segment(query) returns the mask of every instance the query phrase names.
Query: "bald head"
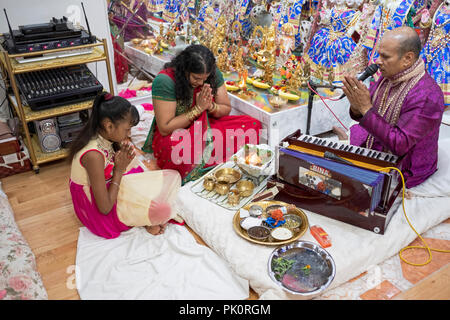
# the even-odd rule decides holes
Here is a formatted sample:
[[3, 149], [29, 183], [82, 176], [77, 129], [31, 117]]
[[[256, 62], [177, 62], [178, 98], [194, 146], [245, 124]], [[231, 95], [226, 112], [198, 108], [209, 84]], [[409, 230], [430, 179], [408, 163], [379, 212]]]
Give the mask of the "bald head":
[[386, 32], [383, 37], [383, 40], [394, 40], [397, 44], [398, 50], [398, 54], [400, 57], [409, 52], [413, 52], [416, 58], [418, 58], [420, 54], [422, 47], [420, 39], [417, 33], [413, 28], [407, 26], [403, 26]]

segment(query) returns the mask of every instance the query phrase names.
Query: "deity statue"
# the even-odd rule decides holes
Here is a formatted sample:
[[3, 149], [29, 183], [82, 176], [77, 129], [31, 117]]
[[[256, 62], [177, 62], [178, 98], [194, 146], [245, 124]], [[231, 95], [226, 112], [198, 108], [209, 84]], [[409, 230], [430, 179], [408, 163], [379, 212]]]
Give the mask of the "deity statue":
[[373, 64], [378, 57], [378, 51], [380, 40], [386, 31], [405, 25], [407, 25], [407, 21], [410, 13], [410, 11], [414, 4], [414, 0], [379, 0], [378, 5], [376, 6], [372, 21], [368, 27], [367, 35], [366, 39], [362, 39], [366, 48], [368, 56], [368, 64]]
[[226, 43], [218, 50], [218, 52], [219, 54], [217, 58], [217, 67], [224, 73], [228, 72], [229, 71], [228, 56], [228, 47]]
[[288, 0], [281, 5], [279, 22], [278, 26], [279, 28], [284, 24], [289, 22], [293, 25], [294, 29], [294, 38], [295, 40], [294, 47], [297, 47], [301, 45], [301, 38], [302, 34], [301, 33], [299, 21], [303, 20], [302, 15], [302, 10], [304, 5], [306, 1], [304, 0]]
[[235, 71], [239, 73], [242, 72], [245, 67], [244, 66], [244, 61], [243, 57], [244, 53], [243, 48], [242, 46], [237, 46], [237, 44], [234, 48], [233, 53], [233, 66]]
[[[343, 67], [335, 70], [341, 73], [357, 75], [359, 73], [363, 72], [368, 65], [367, 49], [364, 44], [368, 36], [369, 25], [371, 24], [374, 14], [376, 6], [376, 1], [371, 0], [363, 5], [361, 14], [357, 18], [354, 24], [348, 29], [347, 34], [351, 38], [355, 33], [359, 38], [359, 42], [358, 42], [349, 59]], [[364, 0], [354, 0], [352, 5], [356, 8], [359, 8]], [[347, 2], [347, 6], [352, 3]]]
[[241, 37], [242, 27], [241, 23], [237, 20], [235, 20], [232, 25], [231, 27], [230, 38], [233, 41], [241, 41]]
[[300, 42], [302, 50], [304, 53], [307, 46], [307, 42], [310, 35], [312, 23], [310, 20], [301, 20], [300, 23], [299, 31], [300, 37]]
[[323, 82], [324, 78], [325, 67], [322, 65], [320, 65], [316, 67], [313, 76], [318, 79], [320, 82], [321, 83]]
[[173, 23], [178, 15], [181, 5], [181, 3], [177, 1], [173, 0], [166, 0], [162, 15], [162, 18], [170, 23]]
[[260, 60], [263, 65], [264, 73], [263, 78], [264, 82], [265, 82], [271, 85], [273, 84], [273, 74], [275, 70], [275, 55], [271, 54], [268, 50], [265, 50], [262, 56], [264, 58]]
[[281, 28], [281, 35], [279, 38], [279, 43], [280, 53], [279, 55], [282, 62], [281, 64], [283, 64], [288, 58], [291, 54], [293, 49], [295, 48], [294, 27], [291, 23], [287, 22]]
[[[355, 41], [345, 32], [357, 21], [360, 11], [355, 8], [349, 8], [346, 4], [344, 0], [329, 0], [329, 3], [336, 3], [331, 7], [330, 14], [330, 22], [318, 30], [312, 38], [308, 52], [309, 58], [316, 64], [318, 68], [322, 67], [326, 68], [343, 66], [349, 59], [357, 45]], [[336, 80], [341, 81], [339, 73]], [[327, 22], [326, 18], [324, 21]]]
[[164, 37], [164, 24], [162, 23], [160, 23], [159, 28], [159, 35], [160, 39], [163, 39]]
[[269, 26], [271, 27], [265, 27], [264, 33], [265, 41], [265, 49], [271, 52], [275, 53], [276, 49], [276, 29], [274, 23], [273, 23]]
[[216, 28], [214, 32], [214, 36], [211, 40], [209, 46], [210, 49], [216, 57], [218, 55], [218, 51], [220, 48], [226, 36], [226, 21], [225, 16], [221, 16], [218, 21], [217, 27]]
[[450, 31], [450, 0], [445, 0], [438, 8], [434, 14], [429, 36], [421, 52], [421, 56], [425, 61], [425, 67], [427, 71], [435, 80], [441, 88], [444, 94], [444, 103], [446, 108], [450, 107]]
[[420, 0], [416, 0], [414, 7], [417, 12], [416, 16], [414, 18], [413, 22], [416, 29], [420, 29], [419, 36], [423, 45], [425, 44], [429, 36], [433, 20], [434, 15], [438, 9], [444, 1], [442, 0], [436, 0], [432, 1], [431, 6], [426, 3], [430, 1]]
[[327, 67], [325, 71], [327, 72], [328, 76], [327, 75], [327, 80], [330, 85], [333, 85], [333, 83], [335, 79], [335, 75], [334, 68], [330, 67], [328, 69]]
[[299, 88], [306, 88], [311, 75], [311, 69], [310, 64], [302, 59], [296, 64], [296, 65], [293, 70], [293, 73], [291, 77], [286, 81], [286, 85], [289, 90], [294, 92], [299, 93]]
[[311, 65], [307, 62], [306, 61], [303, 65], [303, 76], [307, 78], [308, 79], [310, 78], [311, 74]]
[[303, 68], [302, 68], [300, 62], [295, 69], [292, 75], [286, 82], [286, 86], [289, 91], [294, 91], [292, 92], [298, 93], [300, 88], [303, 86], [305, 81]]

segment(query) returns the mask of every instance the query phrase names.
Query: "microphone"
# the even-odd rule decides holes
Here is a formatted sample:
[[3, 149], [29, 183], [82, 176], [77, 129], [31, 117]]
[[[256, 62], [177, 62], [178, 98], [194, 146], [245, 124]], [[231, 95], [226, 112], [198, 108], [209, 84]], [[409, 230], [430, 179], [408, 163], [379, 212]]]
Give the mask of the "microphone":
[[325, 151], [324, 154], [324, 158], [325, 158], [336, 161], [341, 162], [345, 164], [350, 164], [352, 165], [353, 163], [342, 158], [331, 152], [327, 151]]
[[[370, 64], [365, 70], [358, 78], [358, 80], [363, 81], [370, 77], [371, 76], [376, 73], [379, 67], [377, 64]], [[345, 97], [345, 93], [343, 93], [339, 98], [339, 100]]]

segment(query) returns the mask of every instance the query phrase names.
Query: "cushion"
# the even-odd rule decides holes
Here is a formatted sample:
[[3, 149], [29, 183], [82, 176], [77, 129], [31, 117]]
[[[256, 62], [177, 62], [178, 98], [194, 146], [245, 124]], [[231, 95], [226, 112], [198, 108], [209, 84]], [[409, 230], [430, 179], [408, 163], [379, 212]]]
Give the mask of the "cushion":
[[42, 282], [41, 276], [37, 270], [34, 254], [19, 229], [15, 221], [13, 212], [7, 197], [1, 188], [0, 182], [0, 300], [27, 300], [32, 299], [41, 300], [48, 299], [47, 293]]

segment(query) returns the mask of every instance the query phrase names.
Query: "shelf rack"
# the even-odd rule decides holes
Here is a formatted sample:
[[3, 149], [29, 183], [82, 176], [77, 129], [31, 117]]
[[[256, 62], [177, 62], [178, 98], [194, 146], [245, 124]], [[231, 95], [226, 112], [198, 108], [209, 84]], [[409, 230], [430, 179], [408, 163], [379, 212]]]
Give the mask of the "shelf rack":
[[34, 172], [38, 173], [40, 164], [62, 159], [68, 156], [68, 149], [62, 148], [54, 152], [47, 153], [42, 151], [36, 134], [30, 134], [27, 123], [37, 120], [41, 120], [64, 115], [92, 108], [93, 100], [85, 101], [37, 111], [33, 111], [30, 107], [23, 103], [20, 94], [15, 77], [16, 74], [48, 69], [98, 62], [104, 61], [106, 64], [110, 93], [114, 95], [114, 89], [108, 49], [106, 39], [103, 39], [94, 43], [75, 47], [46, 50], [45, 53], [47, 54], [73, 50], [80, 50], [88, 48], [92, 48], [92, 52], [80, 55], [52, 59], [48, 60], [19, 63], [15, 58], [37, 56], [43, 54], [43, 51], [18, 54], [10, 54], [0, 46], [0, 64], [2, 73], [9, 79], [9, 85], [12, 89], [12, 94], [7, 93], [8, 99], [23, 126], [24, 141], [29, 151]]

